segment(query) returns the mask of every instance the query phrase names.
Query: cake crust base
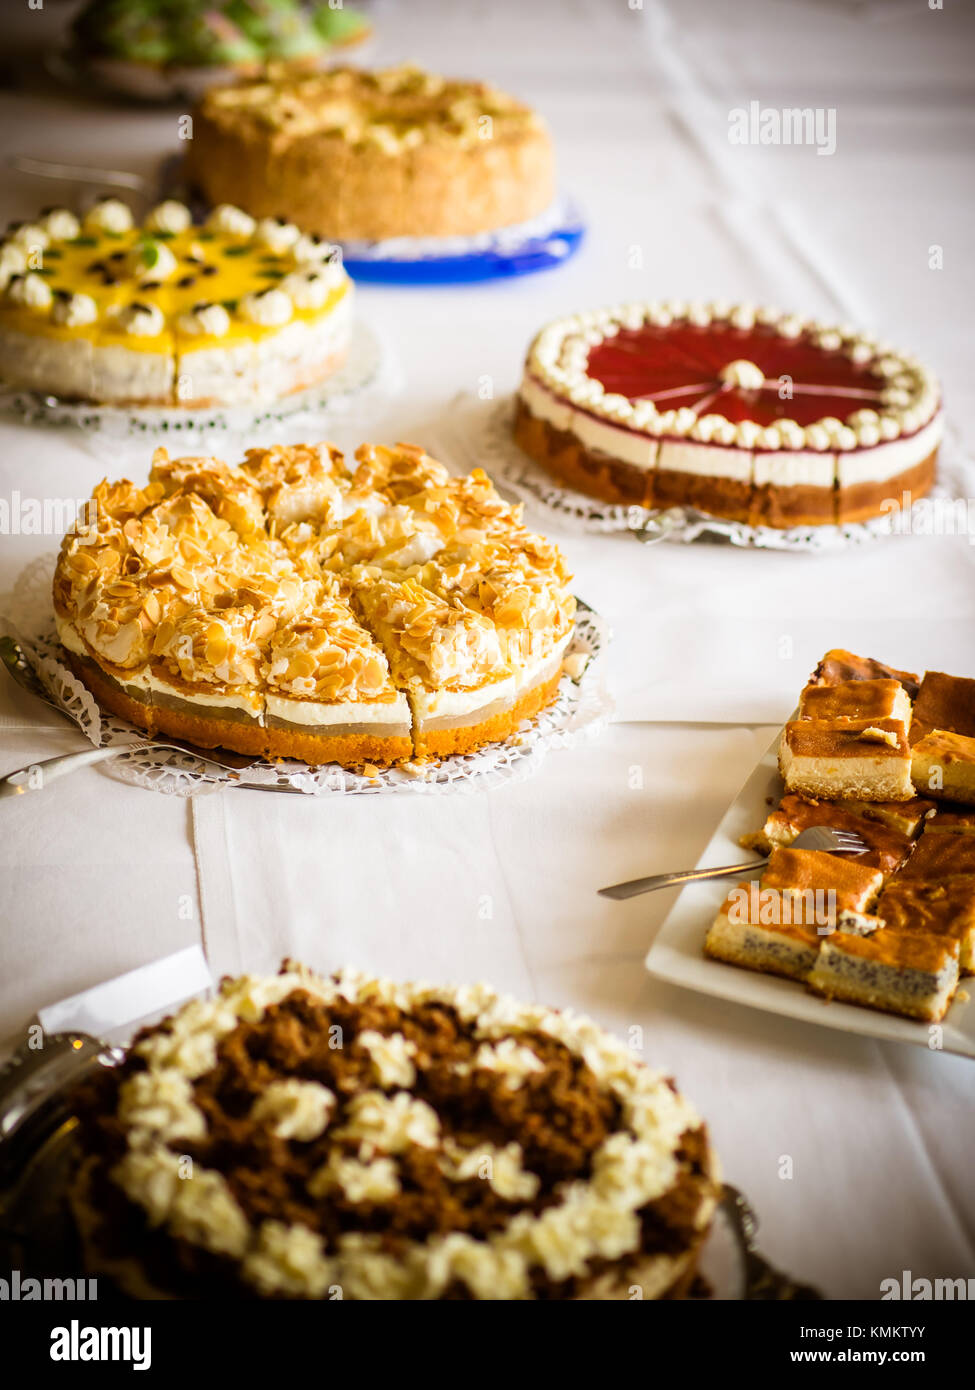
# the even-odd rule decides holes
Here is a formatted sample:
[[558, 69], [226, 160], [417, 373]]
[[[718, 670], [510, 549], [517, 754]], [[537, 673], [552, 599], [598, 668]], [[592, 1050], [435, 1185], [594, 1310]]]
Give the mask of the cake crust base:
[[420, 756], [440, 757], [473, 752], [485, 744], [503, 741], [516, 730], [521, 722], [534, 716], [555, 699], [561, 677], [560, 667], [550, 679], [532, 688], [510, 707], [479, 723], [448, 729], [435, 729], [424, 731], [422, 727], [414, 728], [413, 743], [416, 754]]
[[783, 530], [797, 526], [861, 522], [884, 514], [907, 492], [913, 501], [926, 495], [934, 484], [938, 451], [937, 447], [920, 463], [883, 481], [844, 487], [783, 486], [653, 467], [645, 469], [588, 448], [572, 431], [560, 430], [534, 414], [519, 396], [516, 401], [513, 437], [519, 447], [555, 478], [575, 490], [610, 504], [650, 507], [689, 506], [724, 519]]
[[95, 661], [65, 651], [65, 658], [75, 676], [92, 692], [100, 706], [143, 729], [150, 737], [170, 736], [204, 748], [220, 749], [270, 760], [294, 759], [314, 765], [334, 763], [353, 768], [369, 763], [387, 767], [417, 757], [437, 758], [474, 752], [486, 744], [506, 740], [524, 720], [532, 718], [556, 698], [562, 673], [561, 665], [549, 679], [532, 688], [508, 708], [479, 723], [425, 732], [415, 725], [411, 736], [377, 736], [366, 732], [329, 737], [264, 726], [256, 722], [213, 717], [155, 705], [133, 699], [103, 673]]

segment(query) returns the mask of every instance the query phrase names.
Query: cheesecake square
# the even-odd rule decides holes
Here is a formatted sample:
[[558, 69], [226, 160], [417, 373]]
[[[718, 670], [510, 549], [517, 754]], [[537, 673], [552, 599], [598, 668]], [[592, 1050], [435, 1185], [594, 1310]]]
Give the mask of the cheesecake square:
[[907, 859], [913, 847], [913, 840], [910, 836], [879, 820], [873, 820], [844, 809], [833, 803], [787, 794], [776, 809], [767, 818], [761, 830], [741, 838], [742, 846], [769, 855], [774, 849], [789, 847], [803, 830], [818, 826], [825, 826], [858, 834], [868, 847], [864, 853], [844, 857], [850, 861], [879, 869], [886, 876], [894, 873]]
[[815, 798], [873, 801], [906, 801], [914, 798], [914, 787], [911, 778], [911, 757], [903, 722], [890, 718], [873, 721], [799, 719], [786, 724], [779, 749], [779, 766], [787, 790]]
[[894, 679], [866, 679], [840, 682], [832, 685], [808, 684], [800, 695], [799, 719], [840, 720], [865, 720], [871, 722], [888, 718], [900, 721], [906, 730], [911, 723], [911, 700], [902, 684]]
[[867, 935], [837, 933], [823, 941], [808, 980], [809, 988], [823, 996], [927, 1021], [938, 1021], [945, 1015], [958, 981], [959, 941], [921, 933], [908, 934], [882, 929]]
[[876, 911], [888, 930], [898, 933], [921, 933], [958, 941], [959, 949], [959, 968], [965, 974], [975, 974], [975, 880], [958, 878], [930, 883], [896, 880], [884, 887]]
[[915, 797], [905, 802], [871, 802], [843, 799], [835, 803], [838, 807], [859, 817], [878, 821], [914, 840], [929, 823], [937, 804], [927, 798]]
[[774, 850], [760, 879], [761, 888], [779, 891], [788, 896], [803, 899], [806, 904], [803, 920], [808, 924], [824, 928], [822, 935], [835, 926], [838, 914], [845, 911], [866, 914], [876, 900], [885, 879], [879, 869], [837, 855], [801, 849], [782, 848]]
[[895, 881], [911, 880], [918, 881], [940, 881], [951, 878], [970, 878], [975, 882], [975, 836], [960, 834], [929, 834], [925, 832], [918, 841], [911, 857], [897, 875]]
[[912, 779], [916, 787], [924, 790], [934, 797], [975, 805], [975, 738], [943, 729], [937, 729], [927, 734], [914, 744], [912, 750]]
[[806, 979], [816, 959], [822, 938], [814, 921], [806, 921], [807, 901], [774, 889], [763, 889], [757, 880], [740, 882], [727, 896], [707, 933], [704, 950], [708, 957], [751, 970], [801, 980]]
[[810, 684], [830, 686], [848, 682], [884, 679], [892, 679], [901, 683], [912, 700], [916, 698], [920, 686], [917, 674], [890, 667], [872, 658], [861, 657], [843, 649], [832, 649], [826, 653], [810, 677]]
[[935, 730], [943, 730], [975, 738], [975, 680], [929, 670], [924, 676], [915, 702], [911, 741], [916, 743]]

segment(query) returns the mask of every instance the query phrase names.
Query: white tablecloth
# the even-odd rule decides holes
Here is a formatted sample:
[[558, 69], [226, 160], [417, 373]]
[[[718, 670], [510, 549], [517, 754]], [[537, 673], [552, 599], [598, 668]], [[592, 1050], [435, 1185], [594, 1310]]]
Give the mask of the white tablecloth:
[[[0, 809], [5, 928], [0, 937], [0, 1033], [15, 1041], [38, 1006], [200, 940], [215, 971], [272, 968], [286, 952], [326, 970], [348, 961], [389, 975], [489, 979], [499, 987], [590, 1013], [619, 1031], [642, 1028], [647, 1059], [672, 1071], [708, 1118], [727, 1173], [755, 1202], [768, 1255], [835, 1296], [877, 1297], [880, 1280], [908, 1268], [931, 1277], [975, 1275], [975, 1208], [970, 1189], [973, 1069], [962, 1059], [855, 1038], [699, 997], [650, 980], [641, 962], [672, 895], [611, 904], [594, 895], [599, 884], [693, 861], [823, 649], [842, 644], [906, 665], [975, 673], [975, 557], [966, 537], [913, 538], [825, 558], [672, 546], [562, 533], [551, 518], [534, 520], [566, 546], [579, 592], [610, 620], [616, 635], [606, 665], [618, 716], [598, 741], [550, 756], [535, 780], [477, 795], [306, 799], [237, 791], [185, 801], [127, 787], [94, 768]], [[424, 3], [377, 7], [377, 62], [414, 58], [435, 69], [484, 74], [538, 104], [553, 125], [566, 184], [587, 206], [591, 232], [580, 256], [558, 272], [497, 285], [417, 292], [363, 288], [359, 305], [402, 364], [403, 395], [334, 431], [345, 448], [364, 438], [442, 440], [447, 403], [490, 378], [498, 398], [516, 385], [523, 348], [540, 322], [572, 309], [646, 296], [749, 299], [863, 324], [932, 361], [945, 377], [956, 459], [972, 454], [969, 320], [973, 303], [964, 174], [972, 142], [971, 15], [910, 4], [673, 1], [669, 4], [511, 3], [477, 7]], [[173, 146], [178, 111], [125, 112], [56, 88], [26, 62], [24, 84], [0, 95], [3, 150], [150, 171]], [[147, 450], [0, 421], [0, 496], [83, 497], [104, 473], [146, 470]], [[837, 150], [731, 147], [727, 112], [754, 99], [768, 106], [836, 107]], [[0, 772], [83, 743], [5, 681], [0, 686]], [[8, 69], [36, 49], [65, 8], [52, 3], [22, 19], [8, 46]], [[0, 535], [0, 590], [57, 537]], [[7, 178], [5, 213], [24, 217], [55, 196], [35, 179]], [[944, 246], [944, 270], [927, 268], [931, 245]]]

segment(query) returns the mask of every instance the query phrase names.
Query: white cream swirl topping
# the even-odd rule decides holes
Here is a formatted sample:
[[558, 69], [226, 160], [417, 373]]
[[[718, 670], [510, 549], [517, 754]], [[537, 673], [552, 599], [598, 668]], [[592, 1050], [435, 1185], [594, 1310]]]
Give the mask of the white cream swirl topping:
[[293, 316], [294, 307], [289, 294], [277, 287], [244, 295], [239, 301], [239, 314], [249, 322], [266, 327], [275, 327], [285, 325]]
[[42, 276], [34, 273], [14, 275], [8, 282], [7, 295], [11, 301], [29, 308], [42, 310], [49, 309], [53, 300], [53, 294], [50, 286]]
[[147, 230], [167, 233], [175, 235], [185, 231], [191, 224], [192, 219], [190, 209], [184, 204], [176, 200], [165, 200], [151, 209], [145, 224]]
[[155, 337], [161, 334], [165, 327], [165, 317], [157, 305], [147, 303], [135, 302], [123, 308], [118, 317], [119, 322], [127, 334], [138, 337]]
[[76, 215], [67, 208], [55, 207], [45, 213], [40, 220], [40, 224], [52, 241], [71, 241], [80, 235], [82, 225]]
[[146, 237], [135, 244], [130, 251], [127, 262], [128, 268], [133, 275], [146, 280], [161, 281], [171, 278], [179, 268], [176, 258], [165, 242], [151, 237]]
[[13, 244], [23, 247], [29, 256], [31, 252], [42, 252], [50, 243], [51, 238], [44, 226], [36, 223], [24, 223], [10, 232], [10, 240]]
[[291, 273], [281, 283], [281, 288], [291, 299], [295, 307], [301, 310], [312, 310], [322, 308], [329, 297], [332, 288], [327, 268], [321, 269], [303, 269]]
[[214, 230], [230, 236], [249, 238], [253, 236], [257, 225], [255, 219], [241, 209], [229, 204], [220, 204], [210, 213], [206, 225]]
[[256, 241], [276, 254], [282, 254], [294, 247], [301, 237], [299, 228], [293, 224], [284, 222], [271, 218], [264, 218], [257, 223], [253, 234]]
[[117, 198], [108, 198], [100, 201], [87, 213], [84, 219], [84, 227], [91, 229], [110, 233], [121, 234], [130, 231], [133, 225], [133, 216], [131, 210], [127, 204]]
[[54, 295], [51, 313], [52, 321], [71, 328], [89, 325], [98, 319], [98, 306], [91, 296], [81, 293], [67, 293]]
[[179, 319], [180, 330], [191, 335], [202, 335], [214, 337], [223, 337], [229, 332], [231, 325], [230, 315], [223, 305], [214, 303], [201, 303]]
[[[129, 1127], [129, 1149], [110, 1175], [153, 1226], [198, 1247], [235, 1259], [245, 1281], [261, 1293], [320, 1299], [333, 1284], [345, 1298], [436, 1298], [458, 1280], [480, 1298], [531, 1298], [531, 1272], [539, 1269], [554, 1282], [588, 1276], [591, 1261], [618, 1261], [641, 1251], [640, 1211], [673, 1187], [679, 1172], [677, 1154], [683, 1135], [701, 1125], [697, 1115], [661, 1076], [644, 1068], [627, 1048], [588, 1019], [496, 995], [484, 984], [458, 988], [400, 984], [347, 971], [327, 981], [293, 965], [276, 978], [226, 980], [215, 1000], [192, 1003], [174, 1017], [171, 1033], [156, 1033], [138, 1046], [150, 1069], [124, 1082], [119, 1099]], [[344, 1000], [409, 1010], [439, 1002], [451, 1008], [480, 1041], [501, 1055], [510, 1030], [533, 1030], [561, 1043], [587, 1067], [602, 1091], [615, 1098], [621, 1120], [593, 1153], [590, 1177], [565, 1181], [541, 1212], [523, 1208], [483, 1239], [456, 1231], [403, 1242], [390, 1254], [376, 1234], [354, 1231], [341, 1235], [328, 1251], [320, 1235], [301, 1224], [265, 1218], [251, 1224], [222, 1175], [195, 1162], [188, 1173], [181, 1155], [166, 1145], [198, 1134], [204, 1121], [178, 1059], [188, 1040], [208, 1034], [215, 1043], [241, 1021], [252, 1024], [297, 988], [326, 1004]], [[327, 1160], [308, 1180], [308, 1192], [318, 1200], [337, 1192], [345, 1201], [375, 1206], [395, 1202], [401, 1192], [400, 1165], [412, 1150], [427, 1150], [448, 1180], [459, 1183], [486, 1182], [504, 1200], [531, 1204], [540, 1188], [519, 1143], [462, 1142], [442, 1131], [436, 1110], [408, 1092], [354, 1094]], [[316, 1092], [306, 1106], [307, 1082], [273, 1083], [255, 1103], [287, 1143], [308, 1143], [331, 1107]], [[704, 1200], [697, 1218], [703, 1230], [714, 1204]]]
[[0, 287], [5, 288], [13, 276], [23, 274], [27, 268], [27, 253], [23, 247], [12, 242], [5, 242], [0, 248]]
[[[917, 432], [940, 410], [940, 391], [936, 376], [910, 355], [896, 352], [846, 324], [836, 327], [774, 309], [717, 301], [707, 304], [670, 301], [617, 305], [607, 309], [588, 311], [554, 321], [540, 330], [530, 348], [524, 388], [527, 395], [536, 382], [569, 404], [617, 425], [655, 437], [663, 436], [756, 449], [822, 450], [823, 429], [828, 430], [830, 446], [841, 452], [870, 445], [875, 429], [867, 427], [861, 435], [854, 418], [858, 413], [858, 397], [871, 397], [867, 386], [850, 390], [851, 414], [832, 427], [819, 419], [804, 427], [792, 421], [763, 426], [756, 421], [716, 424], [720, 398], [704, 424], [697, 408], [668, 401], [632, 400], [607, 390], [587, 373], [589, 350], [624, 330], [648, 324], [662, 329], [681, 321], [705, 330], [712, 324], [750, 331], [758, 325], [789, 342], [805, 338], [826, 353], [841, 353], [876, 379], [876, 403], [883, 405], [885, 425], [878, 425], [881, 442]], [[777, 387], [756, 363], [744, 358], [731, 360], [715, 374], [715, 389], [768, 390]], [[699, 392], [702, 407], [713, 402], [705, 381]]]

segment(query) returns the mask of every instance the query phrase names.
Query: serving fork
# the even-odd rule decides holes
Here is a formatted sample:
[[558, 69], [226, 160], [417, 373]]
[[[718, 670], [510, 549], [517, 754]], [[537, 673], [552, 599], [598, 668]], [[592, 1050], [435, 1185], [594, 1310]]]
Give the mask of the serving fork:
[[[653, 875], [598, 889], [599, 895], [619, 900], [664, 888], [713, 879], [751, 873], [766, 864], [770, 856], [766, 855], [761, 858], [744, 863], [725, 866], [693, 869]], [[858, 854], [868, 851], [869, 847], [855, 832], [824, 826], [813, 826], [802, 831], [788, 847], [837, 854]]]

